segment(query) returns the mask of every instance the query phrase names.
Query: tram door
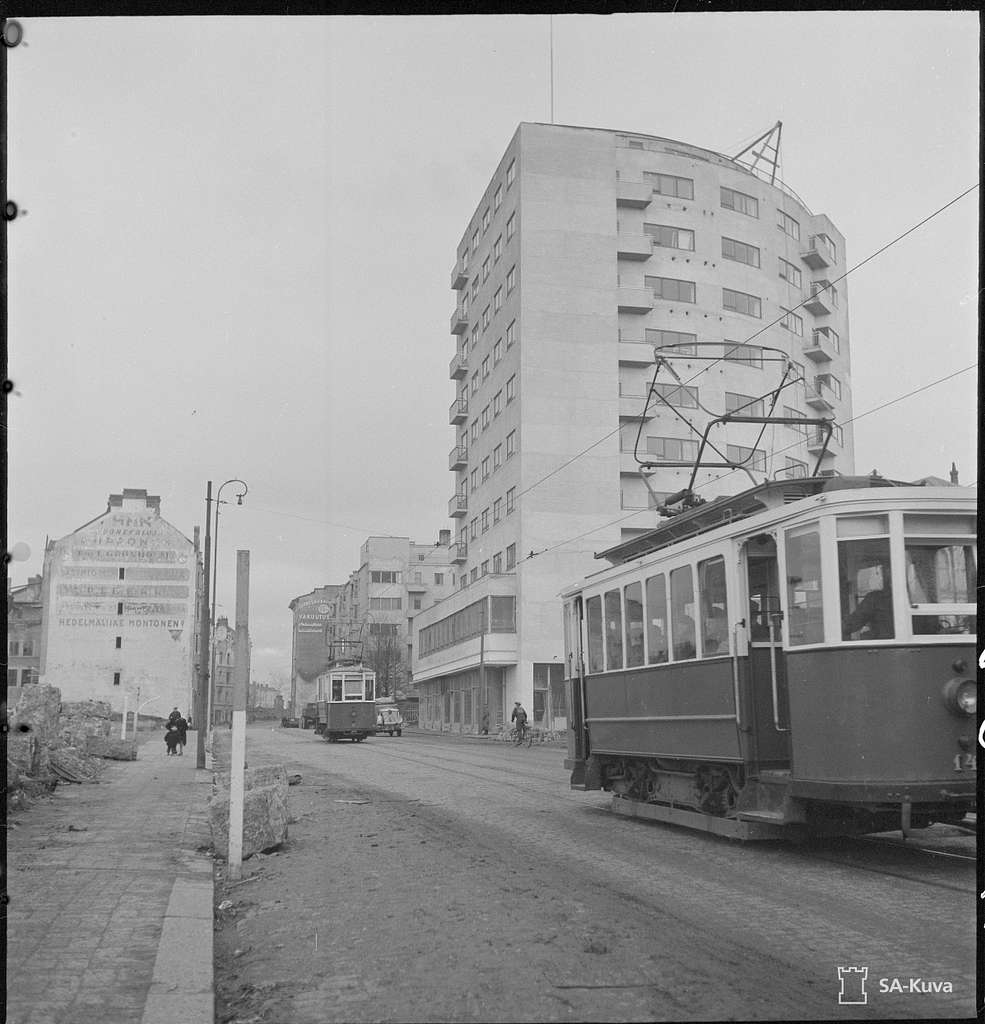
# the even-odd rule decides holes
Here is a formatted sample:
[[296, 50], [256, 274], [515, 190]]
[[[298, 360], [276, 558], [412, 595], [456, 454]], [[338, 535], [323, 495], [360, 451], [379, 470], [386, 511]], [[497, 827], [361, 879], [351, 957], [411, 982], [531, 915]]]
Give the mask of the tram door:
[[756, 760], [763, 766], [788, 766], [790, 758], [789, 705], [785, 655], [782, 643], [782, 636], [779, 581], [775, 539], [766, 535], [750, 538], [746, 545], [749, 610], [749, 678], [752, 725], [755, 736]]

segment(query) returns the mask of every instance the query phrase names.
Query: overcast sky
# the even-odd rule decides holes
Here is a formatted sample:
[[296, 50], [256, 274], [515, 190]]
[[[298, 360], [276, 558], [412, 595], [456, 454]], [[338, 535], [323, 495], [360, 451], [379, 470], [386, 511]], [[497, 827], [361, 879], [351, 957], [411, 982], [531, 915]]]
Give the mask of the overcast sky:
[[[435, 542], [454, 487], [446, 457], [455, 440], [446, 413], [452, 398], [449, 276], [464, 227], [519, 121], [549, 122], [549, 21], [546, 16], [444, 17], [25, 19], [25, 43], [9, 52], [9, 193], [27, 214], [9, 225], [9, 369], [16, 388], [9, 405], [9, 541], [29, 545], [31, 556], [10, 566], [15, 586], [41, 570], [45, 536], [62, 537], [104, 511], [108, 494], [133, 486], [160, 495], [162, 516], [189, 536], [204, 520], [206, 481], [241, 477], [250, 485], [245, 505], [225, 507], [220, 534], [219, 614], [233, 615], [235, 549], [250, 549], [254, 678], [290, 670], [292, 597], [347, 577], [368, 534], [394, 534]], [[847, 12], [554, 17], [555, 122], [656, 134], [731, 154], [782, 119], [781, 177], [818, 213], [827, 213], [845, 235], [851, 266], [978, 182], [978, 14]], [[857, 469], [907, 479], [959, 468], [963, 484], [976, 480], [976, 368], [870, 415], [863, 414], [977, 360], [977, 190], [848, 278]]]

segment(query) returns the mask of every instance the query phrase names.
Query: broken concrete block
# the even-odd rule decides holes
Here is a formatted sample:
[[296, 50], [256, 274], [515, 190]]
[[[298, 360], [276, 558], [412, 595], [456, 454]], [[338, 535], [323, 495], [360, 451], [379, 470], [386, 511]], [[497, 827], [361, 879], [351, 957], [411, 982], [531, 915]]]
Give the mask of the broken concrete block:
[[125, 761], [133, 761], [137, 759], [137, 750], [136, 743], [132, 740], [124, 740], [104, 736], [88, 735], [85, 742], [85, 752], [89, 755], [106, 759]]
[[[255, 854], [278, 847], [286, 841], [288, 832], [288, 813], [285, 793], [280, 785], [267, 785], [252, 788], [244, 791], [243, 831], [242, 856], [244, 860]], [[224, 858], [228, 855], [229, 835], [229, 792], [221, 789], [209, 802], [208, 809], [215, 853]]]

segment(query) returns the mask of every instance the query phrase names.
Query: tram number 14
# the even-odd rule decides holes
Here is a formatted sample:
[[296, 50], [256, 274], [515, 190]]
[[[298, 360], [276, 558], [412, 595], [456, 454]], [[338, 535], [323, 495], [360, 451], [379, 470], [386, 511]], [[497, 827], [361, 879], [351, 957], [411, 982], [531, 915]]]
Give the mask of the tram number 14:
[[972, 752], [956, 753], [953, 758], [953, 771], [958, 772], [969, 771], [973, 772], [977, 770], [977, 763], [976, 754]]

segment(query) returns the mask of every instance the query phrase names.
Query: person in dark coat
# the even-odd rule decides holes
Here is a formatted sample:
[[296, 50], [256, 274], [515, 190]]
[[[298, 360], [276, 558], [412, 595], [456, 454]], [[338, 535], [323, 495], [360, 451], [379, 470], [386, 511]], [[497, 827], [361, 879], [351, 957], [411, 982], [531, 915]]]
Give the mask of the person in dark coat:
[[172, 756], [176, 755], [179, 741], [179, 732], [176, 724], [169, 724], [165, 736], [165, 740], [167, 751], [167, 756]]
[[184, 746], [187, 744], [187, 739], [188, 721], [182, 716], [180, 716], [174, 724], [178, 732], [178, 740], [179, 748], [177, 752], [180, 757], [182, 755]]
[[167, 725], [169, 726], [177, 723], [178, 719], [181, 718], [181, 714], [178, 708], [174, 707], [167, 720]]

